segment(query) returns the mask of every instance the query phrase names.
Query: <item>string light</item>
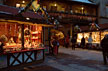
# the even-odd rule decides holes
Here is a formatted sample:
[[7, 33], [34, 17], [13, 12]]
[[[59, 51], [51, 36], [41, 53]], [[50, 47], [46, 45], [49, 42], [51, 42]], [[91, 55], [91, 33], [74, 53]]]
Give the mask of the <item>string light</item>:
[[27, 17], [26, 20], [30, 20], [31, 19]]
[[25, 3], [25, 1], [22, 1], [22, 3]]

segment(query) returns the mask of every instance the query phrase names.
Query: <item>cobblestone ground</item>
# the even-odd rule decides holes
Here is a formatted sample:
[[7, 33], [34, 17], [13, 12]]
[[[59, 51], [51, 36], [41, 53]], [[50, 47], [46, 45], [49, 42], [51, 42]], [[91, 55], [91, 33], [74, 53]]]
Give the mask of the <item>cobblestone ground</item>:
[[98, 51], [91, 50], [81, 49], [72, 50], [71, 48], [63, 48], [63, 47], [59, 49], [59, 54], [56, 56], [52, 56], [50, 55], [46, 56], [46, 58], [44, 62], [44, 63], [32, 66], [26, 67], [25, 67], [17, 71], [108, 71], [108, 65], [104, 65], [103, 63], [102, 52]]

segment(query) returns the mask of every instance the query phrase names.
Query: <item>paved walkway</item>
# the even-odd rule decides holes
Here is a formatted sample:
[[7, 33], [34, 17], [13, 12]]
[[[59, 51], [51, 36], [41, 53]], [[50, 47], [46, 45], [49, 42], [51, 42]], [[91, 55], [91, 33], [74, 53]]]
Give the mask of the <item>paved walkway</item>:
[[18, 71], [108, 71], [108, 65], [103, 65], [103, 63], [102, 52], [98, 51], [83, 49], [78, 49], [78, 48], [75, 50], [70, 49], [72, 48], [66, 48], [60, 47], [59, 52], [60, 53], [56, 56], [46, 56], [46, 58], [44, 62], [44, 63], [38, 65], [22, 68], [24, 69]]

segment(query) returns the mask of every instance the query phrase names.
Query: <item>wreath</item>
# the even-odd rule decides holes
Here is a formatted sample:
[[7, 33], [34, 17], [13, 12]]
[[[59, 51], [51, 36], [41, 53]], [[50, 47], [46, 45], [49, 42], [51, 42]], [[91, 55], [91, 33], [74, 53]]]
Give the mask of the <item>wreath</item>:
[[24, 31], [24, 35], [30, 35], [30, 31], [27, 27]]

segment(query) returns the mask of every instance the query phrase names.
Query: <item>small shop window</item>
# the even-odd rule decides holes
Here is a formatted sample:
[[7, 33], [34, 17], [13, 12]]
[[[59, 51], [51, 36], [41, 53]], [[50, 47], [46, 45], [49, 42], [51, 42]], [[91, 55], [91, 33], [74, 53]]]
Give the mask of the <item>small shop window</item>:
[[1, 22], [0, 25], [0, 38], [4, 38], [2, 37], [3, 35], [7, 37], [7, 42], [5, 46], [4, 47], [5, 50], [8, 51], [16, 50], [20, 50], [22, 48], [21, 44], [22, 46], [21, 39], [21, 34], [22, 36], [21, 32], [22, 28], [21, 30], [21, 25], [20, 24], [10, 23], [5, 22]]
[[42, 26], [36, 25], [25, 25], [24, 28], [24, 39], [25, 45], [24, 43], [24, 48], [29, 48], [27, 49], [32, 48], [38, 48], [39, 46], [42, 42], [41, 43], [42, 39], [41, 41], [41, 36], [42, 32], [41, 34], [42, 30]]
[[[42, 26], [38, 25], [28, 25], [24, 24], [24, 30], [22, 30], [22, 24], [14, 23], [5, 22], [1, 22], [0, 25], [0, 38], [4, 35], [7, 39], [6, 46], [5, 44], [4, 49], [6, 52], [11, 51], [15, 51], [13, 50], [18, 51], [23, 49], [21, 48], [29, 49], [33, 48], [33, 49], [41, 47], [42, 41], [42, 37], [41, 39], [42, 33]], [[22, 45], [22, 36], [24, 36], [24, 48]], [[24, 31], [24, 35], [22, 35], [22, 31]]]

